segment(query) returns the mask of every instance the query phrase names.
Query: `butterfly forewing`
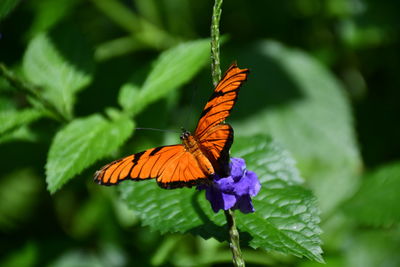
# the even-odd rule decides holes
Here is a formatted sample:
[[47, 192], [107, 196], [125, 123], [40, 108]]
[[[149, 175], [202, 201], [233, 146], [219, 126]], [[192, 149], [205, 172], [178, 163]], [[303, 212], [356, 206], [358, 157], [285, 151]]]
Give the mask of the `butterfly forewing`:
[[125, 179], [141, 180], [155, 178], [159, 177], [161, 175], [163, 168], [168, 165], [169, 161], [173, 158], [184, 152], [184, 149], [182, 145], [172, 145], [170, 146], [166, 146], [158, 147], [134, 154], [116, 161], [112, 162], [96, 172], [94, 180], [103, 185], [111, 185], [116, 184]]
[[208, 130], [217, 125], [223, 122], [229, 115], [237, 99], [240, 87], [247, 78], [248, 73], [248, 69], [239, 69], [236, 64], [232, 64], [230, 68], [226, 72], [221, 80], [215, 89], [209, 100], [204, 108], [199, 120], [195, 131], [195, 135], [200, 139]]

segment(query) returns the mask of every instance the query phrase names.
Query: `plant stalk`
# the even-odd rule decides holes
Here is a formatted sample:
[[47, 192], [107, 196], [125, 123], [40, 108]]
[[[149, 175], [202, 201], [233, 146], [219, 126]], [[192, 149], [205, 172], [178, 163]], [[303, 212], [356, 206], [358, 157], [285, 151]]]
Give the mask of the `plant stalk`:
[[[220, 19], [222, 11], [222, 4], [223, 0], [215, 0], [212, 17], [211, 28], [211, 60], [212, 78], [214, 86], [217, 85], [221, 78], [220, 60], [219, 53], [219, 48], [220, 36], [219, 27]], [[233, 259], [233, 265], [236, 267], [244, 267], [245, 263], [243, 257], [240, 246], [239, 233], [237, 229], [235, 220], [234, 211], [230, 210], [224, 211], [228, 226], [229, 230], [229, 241]]]
[[240, 246], [239, 233], [237, 229], [236, 224], [234, 212], [234, 211], [230, 209], [223, 212], [225, 212], [225, 217], [226, 217], [229, 230], [230, 246], [232, 254], [233, 262], [233, 266], [238, 267], [244, 267], [245, 265], [244, 259], [241, 250]]
[[221, 78], [220, 59], [219, 55], [220, 37], [219, 27], [220, 19], [222, 11], [222, 4], [223, 0], [215, 0], [212, 17], [211, 28], [211, 63], [212, 75], [213, 85], [216, 86]]

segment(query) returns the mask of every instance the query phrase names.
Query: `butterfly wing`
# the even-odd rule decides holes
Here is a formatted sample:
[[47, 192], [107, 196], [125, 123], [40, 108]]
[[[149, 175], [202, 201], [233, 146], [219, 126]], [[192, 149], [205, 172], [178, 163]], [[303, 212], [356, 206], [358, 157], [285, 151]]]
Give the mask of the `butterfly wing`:
[[172, 145], [153, 148], [112, 162], [96, 172], [94, 179], [97, 183], [104, 185], [114, 185], [126, 179], [137, 180], [142, 180], [156, 178], [159, 185], [164, 188], [172, 188], [186, 186], [191, 186], [195, 184], [201, 183], [206, 181], [208, 176], [199, 168], [196, 160], [190, 153], [185, 151], [183, 145]]
[[202, 147], [202, 149], [215, 168], [216, 173], [222, 176], [227, 176], [229, 173], [229, 150], [233, 142], [233, 128], [228, 124], [223, 123], [230, 114], [231, 110], [236, 102], [240, 87], [247, 78], [249, 70], [247, 69], [240, 69], [234, 62], [226, 72], [220, 82], [219, 82], [209, 100], [203, 110], [194, 134]]
[[[159, 147], [147, 150], [112, 162], [96, 172], [94, 180], [100, 184], [107, 185], [114, 185], [126, 179], [137, 180], [156, 178], [159, 185], [164, 188], [175, 188], [185, 186], [189, 187], [199, 184], [208, 183], [212, 174], [217, 173], [226, 177], [227, 171], [227, 165], [229, 158], [229, 150], [233, 140], [233, 129], [227, 124], [222, 123], [229, 114], [237, 99], [239, 89], [241, 85], [247, 78], [248, 69], [239, 69], [234, 63], [227, 71], [215, 89], [213, 94], [207, 103], [202, 113], [195, 131], [194, 136], [202, 150], [203, 156], [195, 155], [185, 149], [184, 145], [176, 145]], [[213, 164], [211, 168], [205, 168], [209, 163]]]
[[208, 130], [221, 123], [230, 115], [231, 110], [236, 102], [238, 95], [240, 87], [247, 78], [249, 70], [247, 69], [239, 69], [234, 62], [226, 72], [221, 80], [216, 87], [214, 91], [203, 110], [196, 128], [195, 132], [195, 136], [200, 139], [206, 134]]
[[222, 177], [229, 176], [229, 150], [233, 142], [233, 137], [234, 135], [232, 127], [228, 124], [219, 124], [208, 130], [202, 137], [199, 141], [201, 147], [207, 157], [214, 167], [216, 173]]
[[214, 173], [214, 170], [210, 170], [210, 172], [205, 171], [200, 167], [198, 159], [195, 158], [193, 154], [187, 151], [183, 151], [173, 159], [170, 160], [163, 170], [161, 175], [157, 178], [157, 182], [160, 187], [168, 189], [183, 187], [183, 186], [190, 187], [196, 185], [202, 184], [206, 184], [210, 183], [211, 179], [210, 175]]
[[100, 184], [107, 185], [111, 185], [116, 184], [126, 179], [141, 180], [155, 178], [159, 177], [163, 169], [170, 159], [172, 159], [182, 153], [183, 149], [183, 145], [173, 145], [167, 146], [158, 147], [134, 154], [112, 162], [106, 165], [96, 172], [94, 180]]

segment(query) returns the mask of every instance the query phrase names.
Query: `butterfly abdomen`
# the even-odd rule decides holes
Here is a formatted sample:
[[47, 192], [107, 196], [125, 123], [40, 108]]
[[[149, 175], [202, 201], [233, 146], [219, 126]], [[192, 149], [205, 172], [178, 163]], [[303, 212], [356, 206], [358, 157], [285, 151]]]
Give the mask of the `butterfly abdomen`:
[[188, 132], [184, 132], [181, 137], [183, 145], [185, 149], [185, 150], [193, 155], [197, 162], [197, 163], [204, 173], [211, 175], [215, 173], [213, 166], [208, 158], [204, 154], [200, 148], [198, 141]]

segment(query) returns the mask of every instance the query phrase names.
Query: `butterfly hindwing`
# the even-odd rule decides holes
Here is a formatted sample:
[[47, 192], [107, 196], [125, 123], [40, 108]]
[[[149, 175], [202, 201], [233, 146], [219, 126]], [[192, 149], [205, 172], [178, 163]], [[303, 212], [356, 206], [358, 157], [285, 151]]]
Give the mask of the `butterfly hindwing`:
[[233, 142], [233, 136], [234, 136], [232, 127], [228, 124], [219, 124], [208, 130], [202, 137], [199, 142], [201, 146], [203, 151], [206, 153], [208, 158], [212, 163], [215, 168], [216, 173], [220, 175], [221, 177], [229, 175], [228, 169], [229, 157], [229, 150]]
[[163, 170], [162, 174], [157, 178], [157, 182], [160, 187], [169, 189], [183, 187], [183, 186], [190, 187], [196, 185], [209, 183], [210, 174], [214, 173], [213, 169], [208, 173], [205, 169], [200, 166], [201, 163], [188, 151], [184, 151], [172, 159], [168, 163]]

